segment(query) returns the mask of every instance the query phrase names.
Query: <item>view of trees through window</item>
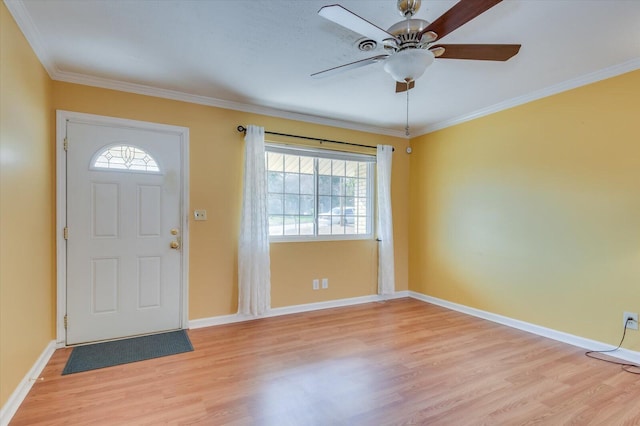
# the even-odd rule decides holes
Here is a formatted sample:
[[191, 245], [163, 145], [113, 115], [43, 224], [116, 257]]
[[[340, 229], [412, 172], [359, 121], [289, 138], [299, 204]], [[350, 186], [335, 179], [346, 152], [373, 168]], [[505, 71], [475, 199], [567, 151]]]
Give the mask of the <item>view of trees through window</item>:
[[268, 200], [269, 230], [271, 236], [315, 236], [350, 235], [359, 236], [371, 234], [371, 187], [372, 163], [348, 158], [330, 158], [322, 157], [322, 153], [297, 153], [291, 150], [274, 152], [267, 150], [266, 161], [268, 180]]

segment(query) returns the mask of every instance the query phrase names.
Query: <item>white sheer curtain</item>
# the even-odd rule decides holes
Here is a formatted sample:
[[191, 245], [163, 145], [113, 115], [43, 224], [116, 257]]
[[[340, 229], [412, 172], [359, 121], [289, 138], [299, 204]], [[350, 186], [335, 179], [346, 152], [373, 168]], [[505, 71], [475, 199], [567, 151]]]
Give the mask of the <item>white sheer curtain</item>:
[[392, 157], [393, 147], [386, 145], [377, 145], [377, 236], [379, 241], [378, 246], [378, 294], [383, 295], [392, 295], [395, 291], [394, 262], [393, 225], [392, 219], [391, 196], [391, 181]]
[[263, 314], [270, 309], [270, 256], [269, 251], [267, 205], [267, 188], [265, 164], [264, 128], [250, 125], [246, 129], [245, 144], [243, 200], [239, 241], [238, 263], [239, 289], [239, 314], [257, 316]]

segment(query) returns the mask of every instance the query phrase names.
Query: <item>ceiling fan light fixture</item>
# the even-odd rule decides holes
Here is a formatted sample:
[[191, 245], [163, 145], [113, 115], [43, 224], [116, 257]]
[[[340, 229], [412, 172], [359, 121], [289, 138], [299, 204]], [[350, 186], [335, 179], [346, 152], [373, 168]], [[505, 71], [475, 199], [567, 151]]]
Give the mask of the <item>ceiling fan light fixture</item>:
[[384, 70], [392, 76], [392, 78], [398, 82], [410, 82], [415, 80], [424, 74], [428, 66], [432, 64], [434, 60], [434, 56], [431, 51], [423, 49], [414, 48], [401, 50], [392, 55], [385, 61]]

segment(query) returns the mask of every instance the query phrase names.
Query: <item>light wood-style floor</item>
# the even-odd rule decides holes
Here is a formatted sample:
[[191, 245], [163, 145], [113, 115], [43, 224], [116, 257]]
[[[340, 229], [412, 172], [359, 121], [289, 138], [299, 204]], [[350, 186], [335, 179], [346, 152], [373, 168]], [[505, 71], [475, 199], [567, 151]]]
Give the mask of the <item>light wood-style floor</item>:
[[640, 376], [622, 372], [620, 367], [587, 358], [581, 349], [414, 300], [398, 300], [284, 316], [188, 331], [196, 351], [188, 353], [83, 373], [60, 376], [71, 349], [57, 350], [10, 425], [278, 425], [384, 425], [407, 424], [449, 425], [640, 425]]

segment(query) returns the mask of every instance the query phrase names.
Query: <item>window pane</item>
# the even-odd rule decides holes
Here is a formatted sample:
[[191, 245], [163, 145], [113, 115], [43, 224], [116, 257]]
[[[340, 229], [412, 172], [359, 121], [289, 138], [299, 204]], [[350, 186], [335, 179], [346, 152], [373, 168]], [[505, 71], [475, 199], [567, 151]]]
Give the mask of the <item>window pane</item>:
[[346, 176], [351, 177], [357, 177], [358, 175], [358, 168], [359, 162], [347, 161], [346, 164]]
[[318, 194], [321, 195], [331, 195], [331, 176], [321, 175], [318, 178]]
[[299, 157], [297, 156], [285, 155], [285, 171], [291, 173], [299, 173]]
[[343, 195], [343, 178], [339, 177], [332, 177], [331, 180], [331, 194], [334, 195]]
[[331, 160], [322, 158], [318, 158], [318, 174], [321, 175], [330, 175], [331, 173]]
[[284, 235], [298, 235], [299, 233], [299, 218], [296, 216], [285, 216], [284, 219]]
[[339, 220], [338, 220], [332, 224], [331, 233], [335, 235], [341, 235], [345, 234], [345, 228]]
[[268, 152], [267, 155], [267, 170], [270, 171], [280, 171], [280, 172], [284, 170], [283, 162], [284, 154]]
[[357, 188], [356, 195], [363, 197], [367, 195], [367, 181], [364, 179], [358, 179], [357, 182]]
[[[309, 155], [308, 149], [298, 151], [294, 148], [281, 146], [272, 148], [278, 152], [270, 152], [267, 146], [269, 231], [271, 236], [322, 236], [339, 235], [343, 236], [354, 235], [371, 236], [372, 210], [370, 193], [372, 186], [370, 182], [372, 166], [371, 160], [360, 161], [336, 158], [344, 154], [330, 152], [323, 157], [324, 152], [319, 151]], [[296, 152], [305, 153], [297, 156]], [[350, 153], [343, 156], [349, 157]]]
[[357, 180], [353, 178], [346, 178], [344, 179], [345, 185], [345, 195], [349, 196], [353, 196], [356, 195], [356, 184]]
[[313, 216], [314, 214], [314, 197], [311, 195], [301, 195], [300, 198], [300, 214], [303, 215], [309, 215]]
[[318, 199], [318, 207], [319, 213], [330, 213], [331, 207], [332, 209], [331, 201], [331, 197], [329, 196], [319, 196]]
[[285, 215], [299, 215], [299, 195], [292, 195], [288, 194], [284, 196], [284, 211]]
[[314, 229], [315, 225], [314, 220], [314, 216], [312, 215], [308, 215], [306, 216], [300, 216], [300, 235], [314, 235]]
[[337, 176], [345, 176], [345, 161], [341, 160], [333, 160], [332, 163], [332, 175]]
[[284, 185], [285, 189], [284, 192], [290, 194], [299, 194], [299, 174], [289, 173], [285, 173], [284, 180]]
[[358, 177], [363, 178], [367, 178], [368, 168], [368, 164], [364, 163], [359, 163], [358, 170]]
[[354, 198], [354, 200], [353, 204], [355, 208], [355, 213], [356, 215], [365, 216], [367, 215], [367, 199], [365, 198]]
[[303, 194], [309, 194], [313, 195], [314, 193], [314, 177], [311, 173], [311, 175], [307, 174], [303, 174], [301, 175], [300, 176], [300, 193]]
[[283, 214], [283, 196], [280, 194], [268, 194], [268, 213], [271, 215]]
[[331, 221], [326, 217], [320, 217], [318, 221], [318, 234], [321, 235], [331, 235]]
[[269, 235], [275, 236], [282, 235], [283, 235], [283, 217], [279, 215], [275, 216], [270, 215], [269, 218]]
[[268, 186], [268, 191], [271, 192], [282, 193], [284, 189], [283, 185], [284, 181], [283, 173], [279, 172], [267, 172]]
[[357, 216], [356, 219], [356, 227], [355, 232], [360, 234], [367, 233], [368, 218], [364, 216]]
[[331, 198], [331, 205], [332, 209], [337, 208], [339, 208], [344, 205], [344, 200], [342, 197], [334, 196], [332, 197]]
[[137, 147], [126, 145], [119, 145], [106, 148], [94, 157], [95, 159], [92, 163], [92, 168], [105, 169], [114, 169], [122, 171], [151, 172], [153, 173], [161, 171], [160, 170], [154, 158], [145, 151]]
[[311, 157], [300, 157], [300, 173], [308, 174], [313, 175], [314, 173], [314, 159]]

